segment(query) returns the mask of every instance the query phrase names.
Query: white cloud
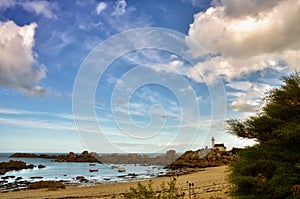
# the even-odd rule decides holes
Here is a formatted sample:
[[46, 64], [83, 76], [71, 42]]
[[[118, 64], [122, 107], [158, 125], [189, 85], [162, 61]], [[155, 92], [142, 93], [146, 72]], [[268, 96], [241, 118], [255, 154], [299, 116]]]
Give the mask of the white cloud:
[[173, 61], [168, 62], [170, 63], [165, 64], [149, 65], [146, 67], [150, 68], [156, 72], [159, 73], [163, 72], [172, 73], [178, 74], [183, 68], [183, 62], [179, 60], [175, 60]]
[[125, 14], [126, 12], [126, 8], [127, 4], [125, 0], [118, 0], [115, 2], [114, 11], [112, 14], [113, 15], [120, 16]]
[[245, 98], [247, 97], [245, 96], [242, 97], [237, 99], [230, 104], [230, 108], [231, 107], [233, 111], [238, 112], [255, 112], [259, 110], [259, 106], [260, 104], [256, 102], [254, 102]]
[[248, 112], [253, 113], [259, 111], [263, 103], [262, 97], [266, 95], [264, 94], [273, 87], [267, 84], [255, 83], [247, 81], [235, 81], [237, 82], [233, 82], [226, 84], [226, 86], [239, 92], [228, 93], [230, 97], [234, 97], [233, 101], [230, 103], [230, 107], [233, 111], [238, 112]]
[[0, 8], [6, 9], [7, 8], [11, 7], [15, 5], [15, 1], [13, 0], [1, 0], [0, 3]]
[[42, 15], [48, 18], [56, 18], [56, 16], [53, 11], [55, 7], [55, 4], [53, 4], [47, 1], [33, 1], [29, 2], [22, 2], [20, 3], [26, 11], [33, 12], [37, 14], [38, 15]]
[[1, 1], [0, 2], [0, 8], [4, 8], [3, 9], [14, 7], [14, 6], [19, 5], [25, 10], [29, 12], [33, 12], [38, 15], [42, 15], [48, 18], [56, 18], [54, 11], [56, 8], [56, 4], [54, 3], [49, 3], [51, 2], [40, 0], [42, 1], [34, 1], [8, 0], [3, 0]]
[[40, 86], [37, 85], [40, 80], [46, 77], [46, 73], [47, 69], [43, 64], [38, 64], [33, 55], [32, 49], [35, 43], [34, 36], [37, 25], [36, 23], [32, 23], [28, 25], [20, 26], [16, 25], [12, 20], [7, 22], [0, 22], [0, 35], [1, 33], [0, 42], [0, 87], [7, 87], [16, 90], [25, 94], [36, 96], [41, 96], [47, 94], [46, 90]]
[[100, 2], [97, 6], [95, 10], [98, 15], [103, 11], [106, 9], [107, 5], [105, 2]]
[[[247, 0], [243, 1], [231, 0], [220, 0], [213, 3], [218, 7], [212, 7], [204, 12], [200, 12], [194, 16], [194, 22], [190, 25], [189, 36], [205, 47], [209, 52], [220, 55], [211, 59], [214, 63], [217, 69], [212, 69], [209, 67], [205, 67], [205, 63], [201, 63], [202, 70], [210, 72], [224, 75], [227, 81], [231, 81], [234, 78], [238, 78], [245, 74], [263, 70], [267, 68], [272, 68], [276, 70], [283, 70], [279, 63], [283, 61], [288, 65], [291, 70], [299, 69], [300, 57], [300, 25], [300, 0], [288, 0], [284, 1], [274, 0], [269, 1]], [[190, 75], [195, 81], [197, 75], [190, 71]], [[196, 50], [190, 49], [197, 56]], [[201, 66], [196, 66], [198, 70]]]
[[[63, 130], [75, 130], [74, 124], [69, 122], [67, 123], [57, 122], [58, 121], [54, 122], [39, 120], [31, 119], [27, 119], [21, 118], [23, 119], [13, 118], [6, 118], [0, 117], [0, 123], [3, 124], [16, 126], [23, 127], [29, 127], [46, 129]], [[59, 125], [57, 124], [59, 123]]]
[[256, 15], [264, 11], [268, 11], [271, 9], [282, 0], [269, 0], [265, 1], [257, 0], [242, 0], [244, 1], [238, 0], [213, 0], [212, 3], [215, 6], [220, 6], [224, 5], [225, 7], [225, 12], [227, 16], [236, 17], [242, 17], [246, 16], [251, 15], [251, 16]]

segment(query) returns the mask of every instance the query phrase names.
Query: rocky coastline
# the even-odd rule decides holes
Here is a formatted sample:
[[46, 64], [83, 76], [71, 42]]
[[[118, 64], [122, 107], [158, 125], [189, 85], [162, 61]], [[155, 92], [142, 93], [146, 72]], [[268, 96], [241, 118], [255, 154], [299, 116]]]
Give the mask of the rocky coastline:
[[175, 170], [180, 169], [187, 169], [198, 168], [213, 167], [226, 165], [233, 161], [235, 161], [238, 157], [238, 153], [239, 149], [235, 148], [231, 149], [233, 150], [227, 151], [221, 151], [217, 149], [201, 149], [194, 151], [187, 151], [172, 163], [165, 167], [167, 169]]
[[[186, 175], [194, 172], [201, 171], [206, 167], [213, 167], [225, 165], [237, 159], [238, 157], [237, 153], [239, 149], [233, 149], [230, 151], [221, 151], [217, 149], [200, 149], [196, 151], [187, 151], [180, 156], [173, 150], [168, 151], [166, 154], [150, 157], [146, 155], [132, 154], [105, 154], [101, 156], [97, 156], [97, 154], [85, 151], [80, 154], [76, 154], [72, 152], [66, 155], [55, 155], [23, 153], [16, 153], [10, 156], [13, 158], [39, 158], [52, 159], [56, 162], [97, 162], [99, 163], [104, 162], [107, 164], [129, 164], [152, 165], [166, 165], [167, 172], [158, 175], [157, 177]], [[36, 176], [36, 178], [30, 178], [38, 181], [32, 182], [27, 181], [21, 177], [11, 176], [3, 176], [0, 182], [0, 188], [1, 192], [13, 191], [32, 188], [33, 189], [39, 188], [58, 189], [63, 188], [67, 185], [94, 184], [83, 176], [78, 176], [75, 178], [75, 182], [59, 180], [61, 181], [44, 181], [42, 177]], [[26, 165], [26, 162], [10, 160], [9, 162], [4, 162], [0, 163], [0, 174], [3, 175], [7, 172], [12, 170], [31, 169], [36, 167], [40, 169], [46, 167], [40, 163], [38, 166], [32, 164]], [[129, 176], [129, 173], [128, 176], [124, 175], [129, 181], [134, 179], [137, 176]]]
[[130, 153], [132, 154], [118, 154], [118, 153], [98, 155], [98, 154], [93, 152], [89, 153], [88, 151], [84, 151], [80, 154], [75, 154], [74, 152], [70, 152], [66, 155], [52, 155], [45, 154], [23, 153], [15, 153], [10, 156], [10, 158], [35, 158], [52, 159], [56, 162], [88, 162], [93, 163], [93, 162], [109, 164], [128, 164], [151, 165], [164, 165], [162, 166], [168, 165], [175, 161], [179, 156], [175, 150], [169, 150], [164, 154], [156, 156], [151, 156], [144, 154]]
[[[16, 170], [16, 171], [24, 169], [32, 169], [37, 166], [34, 166], [36, 165], [30, 164], [26, 165], [26, 163], [22, 161], [16, 160], [18, 161], [11, 160], [8, 162], [1, 162], [0, 165], [0, 175], [3, 175], [7, 172], [11, 171]], [[45, 166], [41, 164], [39, 164], [38, 167], [39, 169], [44, 168], [45, 168]]]
[[80, 154], [75, 154], [74, 152], [70, 152], [66, 155], [53, 155], [43, 154], [25, 153], [15, 153], [10, 156], [10, 158], [38, 158], [49, 159], [53, 159], [53, 161], [58, 162], [94, 162], [101, 163], [101, 160], [100, 162], [97, 154], [92, 152], [90, 154], [88, 151], [84, 151]]
[[111, 154], [104, 154], [100, 156], [99, 155], [99, 160], [107, 164], [130, 164], [149, 165], [162, 165], [164, 166], [170, 164], [176, 160], [179, 156], [176, 152], [175, 150], [170, 150], [163, 154], [155, 156], [149, 156], [151, 155], [133, 153], [129, 154], [119, 154], [115, 153]]
[[[0, 182], [0, 190], [16, 190], [27, 188], [30, 183], [22, 178], [23, 177], [18, 177], [11, 175], [9, 176], [2, 176]], [[11, 160], [7, 162], [1, 162], [0, 165], [0, 175], [5, 175], [6, 173], [7, 172], [16, 170], [14, 171], [16, 171], [24, 169], [33, 169], [36, 167], [40, 169], [45, 168], [45, 166], [41, 164], [40, 164], [37, 166], [30, 164], [26, 165], [26, 163], [22, 161], [19, 161]], [[14, 181], [13, 182], [9, 182], [9, 179], [14, 179]]]

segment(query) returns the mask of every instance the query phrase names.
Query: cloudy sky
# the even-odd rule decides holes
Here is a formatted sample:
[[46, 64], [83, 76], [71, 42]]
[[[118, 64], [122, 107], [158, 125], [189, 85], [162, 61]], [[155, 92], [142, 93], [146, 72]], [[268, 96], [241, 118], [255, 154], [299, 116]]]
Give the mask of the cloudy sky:
[[57, 152], [80, 151], [86, 149], [101, 152], [162, 152], [172, 148], [181, 151], [210, 146], [211, 135], [228, 147], [241, 147], [253, 144], [252, 140], [240, 140], [226, 133], [225, 120], [231, 118], [244, 118], [256, 113], [263, 104], [262, 98], [266, 91], [281, 84], [279, 78], [299, 69], [300, 57], [300, 0], [163, 0], [127, 0], [105, 1], [90, 0], [40, 1], [2, 0], [0, 6], [0, 152], [25, 151]]

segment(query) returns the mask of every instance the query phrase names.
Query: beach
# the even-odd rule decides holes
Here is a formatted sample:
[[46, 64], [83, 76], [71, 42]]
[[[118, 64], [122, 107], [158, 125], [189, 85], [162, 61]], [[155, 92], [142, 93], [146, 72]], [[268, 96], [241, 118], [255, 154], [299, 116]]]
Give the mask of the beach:
[[[132, 187], [136, 187], [138, 182], [120, 182], [122, 183], [105, 184], [101, 184], [93, 186], [70, 186], [65, 189], [49, 190], [50, 189], [27, 190], [16, 191], [12, 192], [0, 193], [0, 198], [42, 198], [124, 198], [124, 194]], [[206, 168], [200, 171], [184, 175], [179, 176], [176, 184], [180, 191], [185, 193], [185, 198], [189, 198], [187, 181], [190, 183], [194, 183], [194, 190], [190, 191], [195, 193], [191, 198], [230, 198], [229, 193], [230, 185], [227, 179], [228, 166], [221, 166], [217, 167]], [[153, 179], [152, 178], [154, 190], [155, 189], [159, 188], [162, 182], [168, 182], [170, 177], [158, 177]], [[148, 184], [149, 180], [143, 180], [141, 184]]]

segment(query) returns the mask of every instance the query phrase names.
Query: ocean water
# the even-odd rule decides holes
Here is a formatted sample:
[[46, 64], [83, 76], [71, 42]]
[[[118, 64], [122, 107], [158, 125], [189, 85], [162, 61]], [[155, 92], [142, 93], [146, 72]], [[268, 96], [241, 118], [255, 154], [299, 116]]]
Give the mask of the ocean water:
[[[77, 176], [83, 176], [89, 181], [88, 184], [107, 183], [119, 182], [133, 180], [128, 174], [136, 173], [137, 175], [135, 179], [150, 178], [156, 176], [159, 172], [164, 172], [166, 171], [159, 166], [151, 165], [152, 166], [131, 165], [133, 164], [122, 165], [115, 165], [125, 168], [127, 172], [118, 172], [118, 170], [111, 167], [113, 165], [102, 164], [96, 163], [96, 166], [90, 166], [90, 163], [61, 162], [54, 162], [50, 159], [32, 158], [9, 158], [10, 153], [0, 153], [0, 162], [12, 160], [21, 160], [29, 164], [33, 164], [37, 166], [40, 164], [46, 165], [46, 168], [40, 169], [36, 168], [32, 169], [26, 169], [18, 171], [12, 171], [8, 172], [4, 175], [0, 175], [0, 178], [4, 176], [9, 176], [22, 177], [22, 180], [32, 181], [49, 180], [64, 180], [72, 182], [78, 182], [76, 179]], [[41, 179], [30, 179], [35, 176], [39, 176], [44, 177]], [[98, 169], [98, 172], [90, 172], [89, 169]], [[151, 172], [147, 171], [148, 168], [153, 168]], [[14, 181], [14, 179], [9, 179], [9, 181]]]

